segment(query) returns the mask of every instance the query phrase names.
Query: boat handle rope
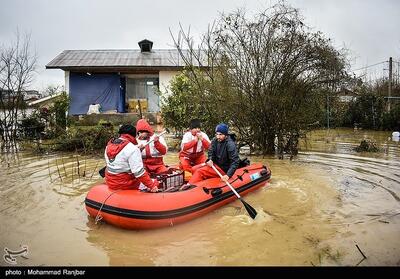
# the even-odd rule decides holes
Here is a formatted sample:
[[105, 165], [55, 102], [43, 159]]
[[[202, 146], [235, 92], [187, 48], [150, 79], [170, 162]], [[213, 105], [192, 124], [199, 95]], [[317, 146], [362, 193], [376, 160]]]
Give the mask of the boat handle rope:
[[[203, 187], [204, 192], [208, 194], [209, 194], [210, 191], [224, 188], [228, 186], [226, 183], [225, 185], [218, 187], [213, 188], [209, 188]], [[244, 174], [249, 172], [249, 169], [245, 168], [247, 169], [244, 169], [242, 174], [237, 176], [234, 180], [230, 182], [231, 184], [235, 182], [239, 179], [242, 181], [244, 179], [242, 178]], [[250, 168], [250, 170], [253, 170], [260, 169], [262, 168]], [[262, 166], [263, 169], [267, 169], [266, 166]]]
[[[203, 187], [204, 192], [206, 192], [208, 194], [210, 190], [213, 190], [220, 189], [224, 188], [228, 186], [227, 184], [224, 185], [219, 187], [209, 188]], [[242, 180], [242, 177], [244, 174], [249, 172], [248, 169], [244, 169], [242, 174], [241, 175], [237, 175], [237, 177], [232, 181], [229, 183], [233, 183], [235, 182], [239, 179]]]
[[97, 223], [103, 219], [103, 218], [100, 213], [106, 201], [114, 194], [123, 190], [124, 189], [120, 189], [118, 190], [117, 190], [108, 195], [108, 196], [103, 202], [101, 205], [101, 206], [98, 211], [95, 218], [95, 225], [97, 225]]

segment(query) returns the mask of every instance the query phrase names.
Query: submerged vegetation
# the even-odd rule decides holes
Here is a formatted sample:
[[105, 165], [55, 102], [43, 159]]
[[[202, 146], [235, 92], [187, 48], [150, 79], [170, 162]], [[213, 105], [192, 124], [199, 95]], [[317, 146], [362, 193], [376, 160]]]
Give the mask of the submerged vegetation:
[[[189, 31], [184, 33], [183, 27], [173, 40], [185, 65], [184, 70], [173, 78], [169, 88], [172, 93], [160, 92], [163, 123], [166, 127], [173, 128], [177, 135], [181, 135], [192, 118], [199, 118], [202, 122], [204, 131], [212, 137], [215, 127], [219, 122], [226, 122], [235, 135], [239, 146], [246, 146], [250, 153], [267, 154], [278, 154], [281, 159], [287, 153], [292, 159], [298, 152], [299, 142], [310, 130], [322, 128], [350, 127], [379, 130], [400, 130], [400, 104], [393, 103], [391, 110], [387, 110], [386, 90], [389, 81], [382, 79], [373, 84], [348, 75], [349, 66], [345, 49], [336, 49], [329, 38], [305, 25], [300, 12], [282, 2], [250, 18], [241, 10], [221, 15], [202, 36], [200, 43], [196, 47]], [[73, 151], [89, 152], [103, 150], [107, 142], [116, 133], [112, 126], [101, 123], [91, 127], [80, 127], [66, 118], [70, 99], [64, 91], [49, 108], [40, 108], [26, 118], [18, 119], [17, 114], [26, 108], [21, 103], [21, 93], [29, 84], [37, 57], [29, 52], [29, 37], [24, 43], [7, 49], [0, 49], [2, 54], [1, 65], [9, 65], [12, 60], [21, 67], [0, 67], [0, 85], [11, 84], [1, 95], [0, 104], [4, 111], [0, 124], [2, 147], [15, 140], [36, 140], [34, 145], [38, 150]], [[400, 96], [400, 84], [393, 83], [391, 96]], [[343, 102], [340, 97], [346, 97], [351, 92], [351, 100]], [[25, 63], [18, 63], [17, 57]], [[40, 140], [50, 140], [44, 144]], [[366, 148], [361, 143], [360, 150]], [[374, 151], [368, 147], [365, 151]]]
[[71, 126], [65, 131], [56, 135], [51, 138], [47, 138], [43, 140], [36, 138], [30, 145], [26, 143], [22, 146], [29, 148], [41, 153], [58, 151], [65, 152], [78, 152], [82, 154], [86, 154], [102, 152], [110, 139], [116, 135], [113, 126], [108, 126], [100, 124], [95, 126], [86, 126], [82, 127], [78, 126]]
[[83, 151], [84, 153], [97, 151], [100, 150], [104, 150], [105, 146], [106, 146], [108, 141], [114, 136], [114, 132], [112, 126], [111, 129], [102, 125], [98, 125], [93, 127], [81, 128], [76, 128], [70, 129], [65, 133], [58, 137], [54, 141], [54, 145], [53, 149], [56, 151]]
[[[204, 130], [210, 135], [214, 134], [214, 126], [220, 122], [228, 123], [237, 136], [239, 145], [247, 145], [251, 152], [255, 151], [262, 154], [278, 154], [282, 159], [284, 154], [289, 154], [292, 159], [298, 152], [299, 142], [310, 130], [323, 128], [347, 127], [380, 130], [400, 130], [400, 104], [393, 103], [391, 111], [387, 109], [388, 100], [384, 98], [389, 81], [383, 79], [371, 84], [348, 74], [349, 66], [345, 49], [336, 49], [330, 39], [306, 26], [300, 12], [283, 2], [249, 19], [243, 11], [239, 10], [233, 13], [222, 14], [219, 19], [210, 26], [208, 32], [203, 35], [199, 44], [195, 46], [190, 30], [185, 32], [182, 27], [174, 42], [186, 66], [184, 71], [173, 79], [169, 88], [172, 94], [163, 94], [162, 114], [165, 124], [179, 132], [186, 128], [191, 118], [198, 118], [202, 120]], [[392, 96], [400, 96], [400, 85], [394, 83], [392, 87]]]
[[299, 138], [303, 136], [310, 128], [309, 124], [320, 120], [321, 104], [328, 92], [334, 92], [348, 80], [346, 71], [347, 63], [343, 52], [334, 48], [329, 39], [324, 37], [322, 33], [313, 31], [305, 25], [299, 11], [284, 4], [278, 4], [249, 20], [243, 11], [222, 15], [203, 37], [201, 43], [195, 48], [190, 34], [182, 30], [174, 41], [186, 65], [185, 71], [173, 80], [171, 86], [172, 94], [165, 97], [162, 113], [166, 124], [176, 129], [181, 129], [193, 116], [202, 119], [207, 134], [213, 134], [215, 125], [223, 121], [229, 124], [237, 134], [239, 143], [249, 145], [252, 150], [260, 150], [262, 154], [277, 153], [282, 156], [285, 152], [296, 156]]
[[362, 140], [359, 146], [355, 148], [355, 151], [360, 152], [378, 152], [379, 150], [379, 148], [376, 142], [377, 141], [375, 141], [368, 139], [364, 139], [366, 140]]
[[17, 130], [18, 122], [21, 112], [26, 106], [24, 99], [24, 93], [30, 85], [33, 79], [35, 69], [37, 60], [37, 55], [32, 52], [30, 44], [30, 37], [28, 34], [22, 39], [17, 31], [16, 37], [16, 41], [12, 44], [8, 46], [0, 45], [0, 136], [1, 140], [0, 144], [1, 150], [15, 150], [16, 148]]

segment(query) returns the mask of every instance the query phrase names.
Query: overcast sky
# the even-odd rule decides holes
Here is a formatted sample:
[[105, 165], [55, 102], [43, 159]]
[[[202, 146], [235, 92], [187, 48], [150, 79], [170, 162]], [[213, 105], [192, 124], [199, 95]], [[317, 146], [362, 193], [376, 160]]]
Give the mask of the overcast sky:
[[[31, 33], [31, 45], [37, 52], [39, 59], [36, 79], [32, 89], [42, 90], [49, 84], [64, 85], [64, 74], [62, 70], [46, 70], [44, 66], [65, 49], [138, 49], [137, 42], [145, 38], [154, 42], [153, 49], [173, 48], [169, 28], [176, 34], [180, 23], [186, 28], [190, 26], [193, 34], [200, 34], [205, 32], [209, 23], [218, 17], [221, 12], [230, 12], [240, 8], [245, 8], [249, 15], [262, 11], [278, 1], [272, 0], [201, 0], [194, 1], [184, 0], [68, 0], [0, 0], [0, 45], [9, 45], [14, 40], [17, 27], [21, 33]], [[391, 56], [398, 61], [400, 60], [400, 0], [286, 0], [290, 5], [299, 9], [307, 24], [316, 31], [320, 31], [333, 40], [335, 46], [339, 48], [344, 46], [350, 50], [352, 69], [355, 69], [387, 60]], [[381, 74], [387, 71], [387, 65], [382, 64], [367, 69]]]

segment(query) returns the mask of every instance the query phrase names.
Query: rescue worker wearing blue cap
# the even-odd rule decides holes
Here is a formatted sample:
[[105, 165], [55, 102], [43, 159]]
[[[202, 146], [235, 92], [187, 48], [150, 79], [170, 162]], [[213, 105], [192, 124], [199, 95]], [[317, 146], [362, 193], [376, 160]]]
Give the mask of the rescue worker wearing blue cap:
[[188, 183], [190, 186], [202, 180], [214, 177], [219, 177], [219, 175], [212, 169], [211, 165], [214, 164], [214, 165], [222, 175], [222, 180], [225, 181], [232, 177], [239, 165], [239, 157], [235, 143], [228, 134], [229, 130], [228, 124], [221, 123], [216, 126], [215, 131], [215, 137], [212, 141], [208, 153], [208, 161], [206, 162], [206, 166], [196, 169]]

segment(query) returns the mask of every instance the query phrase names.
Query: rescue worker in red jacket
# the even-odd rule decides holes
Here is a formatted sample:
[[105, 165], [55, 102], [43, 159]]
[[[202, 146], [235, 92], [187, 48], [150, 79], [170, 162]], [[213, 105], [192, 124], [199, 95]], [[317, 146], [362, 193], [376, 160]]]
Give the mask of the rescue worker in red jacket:
[[180, 164], [181, 169], [193, 173], [193, 166], [195, 166], [203, 163], [207, 160], [203, 150], [207, 150], [210, 146], [210, 141], [209, 137], [205, 133], [201, 131], [201, 123], [199, 119], [192, 119], [189, 126], [190, 130], [183, 135], [181, 146], [181, 150], [179, 154]]
[[105, 181], [109, 188], [113, 190], [126, 189], [137, 189], [146, 190], [157, 193], [159, 184], [157, 180], [151, 178], [144, 168], [139, 148], [136, 146], [137, 142], [135, 137], [136, 135], [136, 130], [134, 126], [129, 124], [125, 124], [119, 128], [119, 138], [110, 140], [107, 145], [105, 151], [105, 158], [107, 165], [105, 173]]
[[229, 127], [225, 123], [221, 123], [216, 126], [215, 133], [216, 131], [215, 137], [212, 141], [211, 146], [208, 152], [208, 158], [209, 160], [200, 167], [196, 169], [189, 181], [189, 182], [181, 187], [180, 190], [184, 190], [189, 188], [196, 183], [206, 179], [214, 177], [218, 177], [218, 175], [211, 166], [213, 164], [216, 168], [222, 175], [221, 180], [226, 181], [231, 178], [237, 169], [239, 165], [239, 158], [236, 146], [234, 142], [229, 135]]
[[[163, 155], [165, 155], [168, 149], [164, 137], [155, 135], [153, 129], [145, 119], [140, 119], [136, 125], [136, 129], [138, 132], [137, 140], [138, 142], [138, 146], [141, 151], [143, 162], [146, 169], [149, 173], [159, 174], [168, 172], [168, 168], [164, 164], [163, 159]], [[153, 141], [148, 144], [145, 144], [150, 141]]]

